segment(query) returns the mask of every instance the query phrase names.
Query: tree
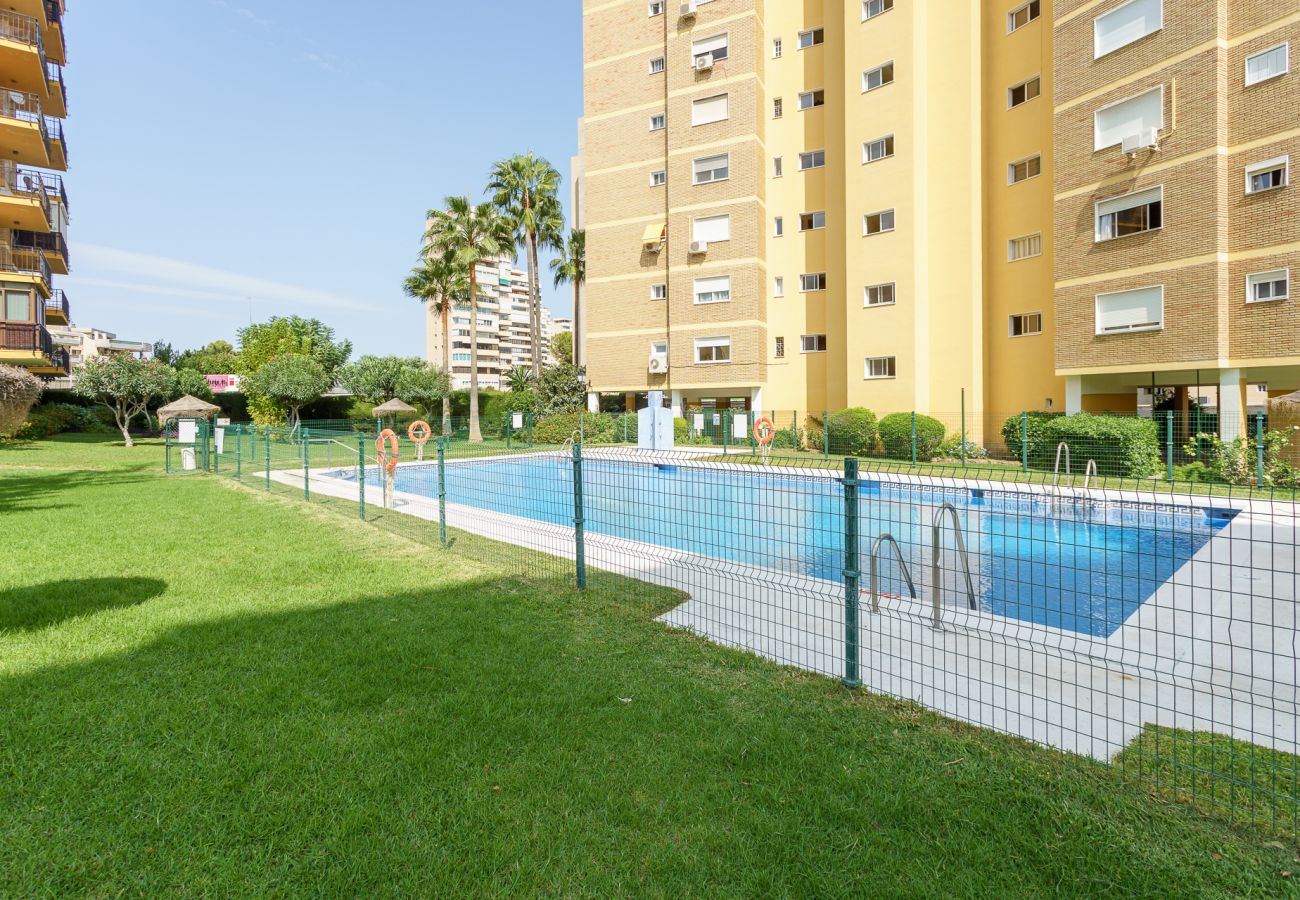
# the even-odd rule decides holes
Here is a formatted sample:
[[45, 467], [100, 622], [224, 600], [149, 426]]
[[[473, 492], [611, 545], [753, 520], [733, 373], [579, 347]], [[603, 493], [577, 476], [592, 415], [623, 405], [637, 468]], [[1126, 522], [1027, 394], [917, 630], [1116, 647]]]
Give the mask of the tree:
[[351, 341], [336, 341], [334, 330], [315, 319], [307, 319], [297, 316], [274, 317], [267, 322], [250, 325], [239, 330], [240, 350], [240, 374], [252, 375], [260, 368], [278, 357], [290, 354], [308, 356], [316, 360], [331, 379], [352, 353]]
[[287, 411], [291, 432], [295, 432], [299, 424], [299, 412], [302, 407], [318, 399], [332, 385], [332, 379], [322, 364], [312, 357], [298, 354], [289, 354], [275, 358], [263, 365], [244, 382], [246, 393], [266, 399]]
[[560, 332], [551, 339], [551, 350], [559, 364], [574, 364], [574, 341], [572, 332]]
[[152, 359], [167, 365], [176, 365], [177, 353], [171, 343], [159, 340], [153, 343]]
[[215, 396], [206, 378], [198, 371], [191, 369], [178, 369], [172, 371], [172, 380], [166, 395], [165, 399], [171, 401], [187, 395], [211, 402]]
[[242, 371], [240, 358], [231, 344], [223, 340], [217, 340], [198, 350], [188, 350], [178, 356], [172, 364], [181, 369], [193, 370], [205, 375], [229, 375]]
[[497, 259], [510, 244], [513, 236], [513, 224], [490, 203], [474, 205], [468, 197], [446, 197], [446, 210], [429, 210], [426, 238], [433, 252], [449, 259], [459, 269], [466, 273], [470, 306], [471, 356], [469, 441], [478, 443], [483, 441], [479, 420], [478, 395], [478, 333], [477, 266], [480, 262]]
[[130, 423], [136, 414], [147, 409], [152, 400], [166, 396], [175, 379], [175, 371], [165, 364], [151, 360], [145, 361], [129, 355], [91, 358], [78, 373], [73, 388], [75, 394], [101, 403], [111, 410], [127, 447], [134, 446], [129, 430]]
[[419, 409], [425, 416], [432, 417], [435, 409], [439, 404], [448, 402], [451, 389], [450, 379], [445, 371], [431, 364], [417, 366], [402, 370], [397, 383], [396, 396]]
[[578, 411], [584, 406], [586, 398], [585, 369], [568, 364], [563, 364], [546, 368], [537, 383], [536, 390], [538, 414], [544, 416]]
[[583, 362], [577, 356], [577, 350], [581, 348], [581, 326], [580, 305], [581, 289], [585, 282], [585, 231], [581, 229], [573, 229], [563, 247], [559, 248], [559, 255], [551, 261], [550, 265], [556, 289], [567, 282], [573, 286], [573, 332], [569, 339], [570, 343], [569, 363]]
[[522, 245], [526, 253], [529, 284], [530, 333], [533, 347], [532, 368], [535, 376], [541, 375], [541, 307], [538, 247], [560, 249], [563, 244], [563, 216], [557, 195], [561, 180], [560, 174], [549, 162], [530, 151], [526, 154], [512, 156], [493, 165], [487, 189], [499, 211], [511, 221], [513, 235], [510, 243], [516, 248]]
[[44, 389], [43, 382], [25, 369], [11, 366], [0, 366], [0, 438], [14, 435], [25, 421], [28, 414]]
[[536, 380], [531, 369], [525, 366], [517, 366], [512, 368], [506, 373], [509, 389], [513, 393], [522, 393], [531, 389]]
[[[409, 296], [431, 305], [440, 316], [443, 339], [442, 344], [442, 371], [450, 376], [451, 368], [451, 349], [450, 315], [453, 304], [469, 302], [468, 280], [464, 271], [449, 258], [432, 254], [426, 241], [425, 249], [421, 253], [421, 262], [404, 281], [403, 290]], [[443, 398], [442, 414], [444, 435], [450, 435], [451, 410], [449, 396]]]
[[399, 396], [397, 385], [403, 373], [410, 369], [424, 368], [424, 360], [414, 357], [364, 355], [358, 360], [339, 369], [337, 375], [342, 385], [354, 395], [373, 404], [378, 404]]

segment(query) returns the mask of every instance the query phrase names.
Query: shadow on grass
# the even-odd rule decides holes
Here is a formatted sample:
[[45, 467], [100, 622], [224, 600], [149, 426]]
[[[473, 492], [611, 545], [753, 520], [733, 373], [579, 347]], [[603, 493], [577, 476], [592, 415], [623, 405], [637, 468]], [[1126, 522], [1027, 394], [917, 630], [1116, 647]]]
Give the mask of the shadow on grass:
[[0, 633], [12, 630], [32, 631], [48, 627], [73, 618], [106, 610], [134, 606], [160, 596], [168, 585], [160, 579], [132, 577], [106, 577], [48, 582], [0, 592]]
[[48, 511], [68, 508], [66, 504], [55, 504], [44, 502], [61, 494], [85, 488], [144, 482], [153, 479], [154, 466], [147, 462], [106, 471], [90, 470], [51, 470], [39, 472], [24, 470], [20, 473], [0, 472], [0, 509], [7, 512], [30, 511]]

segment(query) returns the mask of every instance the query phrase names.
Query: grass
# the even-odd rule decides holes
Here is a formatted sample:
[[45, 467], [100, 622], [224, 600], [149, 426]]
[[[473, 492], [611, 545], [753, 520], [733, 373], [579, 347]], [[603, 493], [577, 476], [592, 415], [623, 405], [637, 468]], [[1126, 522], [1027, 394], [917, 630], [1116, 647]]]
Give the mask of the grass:
[[482, 542], [462, 534], [447, 552], [303, 503], [210, 477], [161, 478], [162, 449], [150, 442], [127, 452], [108, 439], [67, 439], [0, 449], [0, 505], [8, 528], [0, 584], [0, 895], [139, 894], [822, 896], [1280, 896], [1293, 892], [1297, 847], [1156, 797], [1121, 779], [1121, 770], [1034, 747], [667, 630], [652, 619], [676, 597], [599, 575], [585, 594], [574, 591], [563, 565], [529, 564], [530, 577], [505, 576]]

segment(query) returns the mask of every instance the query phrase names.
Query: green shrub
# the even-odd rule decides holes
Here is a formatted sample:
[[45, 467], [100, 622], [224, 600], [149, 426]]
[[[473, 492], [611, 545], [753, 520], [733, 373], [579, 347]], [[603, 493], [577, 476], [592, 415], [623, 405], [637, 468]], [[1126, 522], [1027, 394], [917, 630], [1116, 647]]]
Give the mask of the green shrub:
[[794, 428], [780, 428], [775, 433], [770, 445], [770, 449], [799, 450], [803, 444], [804, 436], [802, 431]]
[[[938, 448], [937, 456], [944, 459], [959, 460], [963, 459], [963, 441], [960, 433], [946, 437]], [[964, 457], [967, 461], [988, 459], [989, 451], [972, 440], [968, 439], [964, 443]]]
[[[1254, 434], [1241, 436], [1231, 441], [1223, 441], [1217, 434], [1203, 433], [1195, 436], [1183, 450], [1196, 461], [1175, 471], [1175, 478], [1190, 469], [1187, 480], [1202, 480], [1241, 485], [1259, 483], [1260, 446]], [[1297, 470], [1283, 460], [1282, 456], [1298, 430], [1293, 427], [1265, 433], [1263, 437], [1263, 485], [1294, 487], [1297, 481]]]
[[693, 434], [690, 422], [687, 418], [677, 417], [674, 421], [674, 445], [679, 446], [708, 446], [713, 444], [713, 440], [707, 433]]
[[1008, 418], [1000, 431], [1009, 455], [1018, 459], [1022, 456], [1022, 435], [1023, 419], [1027, 418], [1028, 432], [1029, 456], [1031, 460], [1036, 458], [1038, 450], [1043, 442], [1043, 429], [1048, 422], [1062, 418], [1064, 414], [1040, 411], [1030, 412], [1025, 416], [1018, 415]]
[[628, 440], [635, 443], [637, 436], [637, 415], [632, 413], [616, 414], [594, 414], [583, 411], [544, 416], [536, 419], [533, 426], [533, 442], [540, 444], [561, 444], [580, 431], [582, 442], [587, 445], [623, 443], [625, 433]]
[[831, 453], [849, 456], [866, 456], [875, 454], [878, 438], [877, 420], [873, 412], [864, 408], [850, 408], [832, 414], [829, 419], [829, 449]]
[[[913, 417], [911, 413], [893, 413], [881, 419], [878, 426], [880, 441], [883, 446], [885, 456], [892, 459], [910, 460], [912, 456], [912, 427]], [[916, 457], [918, 461], [931, 461], [938, 453], [944, 439], [945, 429], [942, 423], [928, 416], [917, 414], [915, 418], [916, 442]]]
[[91, 433], [111, 433], [113, 429], [105, 424], [96, 411], [81, 405], [59, 403], [41, 405], [34, 408], [18, 431], [16, 436], [23, 439], [34, 440], [44, 439], [66, 432]]
[[[1053, 470], [1057, 446], [1063, 442], [1069, 446], [1074, 473], [1082, 474], [1089, 459], [1096, 460], [1100, 475], [1148, 477], [1157, 473], [1162, 466], [1157, 425], [1153, 420], [1129, 416], [1099, 416], [1083, 413], [1069, 416], [1051, 418], [1041, 423], [1041, 429], [1030, 448], [1030, 464], [1036, 469]], [[1031, 438], [1035, 434], [1031, 425]]]

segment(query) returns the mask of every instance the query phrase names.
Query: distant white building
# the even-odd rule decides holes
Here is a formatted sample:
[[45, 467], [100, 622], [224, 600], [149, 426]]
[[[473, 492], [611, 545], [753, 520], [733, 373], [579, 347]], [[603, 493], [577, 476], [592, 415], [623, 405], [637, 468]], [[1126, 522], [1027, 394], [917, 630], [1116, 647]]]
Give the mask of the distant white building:
[[62, 326], [48, 326], [52, 344], [68, 350], [72, 377], [50, 380], [48, 386], [54, 389], [69, 389], [77, 372], [91, 360], [102, 356], [133, 355], [141, 357], [153, 353], [152, 343], [119, 339], [115, 334], [94, 327]]

